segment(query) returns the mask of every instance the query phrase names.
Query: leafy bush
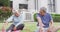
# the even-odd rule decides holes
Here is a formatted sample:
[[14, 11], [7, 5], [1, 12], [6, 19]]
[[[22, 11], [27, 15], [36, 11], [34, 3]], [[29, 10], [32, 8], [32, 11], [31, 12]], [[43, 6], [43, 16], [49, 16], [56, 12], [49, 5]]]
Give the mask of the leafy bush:
[[60, 14], [50, 14], [53, 16], [60, 16]]
[[[53, 18], [53, 21], [56, 22], [60, 22], [60, 14], [51, 14]], [[34, 16], [34, 21], [37, 22], [36, 15], [38, 13], [36, 13], [32, 16]]]
[[0, 22], [4, 22], [2, 21], [7, 18], [12, 14], [10, 9], [5, 9], [7, 10], [0, 9]]
[[37, 13], [36, 13], [32, 16], [34, 16], [34, 21], [37, 22], [37, 18], [36, 17]]
[[60, 14], [51, 14], [53, 18], [53, 21], [56, 22], [60, 22]]
[[54, 16], [53, 19], [54, 22], [60, 22], [60, 16]]

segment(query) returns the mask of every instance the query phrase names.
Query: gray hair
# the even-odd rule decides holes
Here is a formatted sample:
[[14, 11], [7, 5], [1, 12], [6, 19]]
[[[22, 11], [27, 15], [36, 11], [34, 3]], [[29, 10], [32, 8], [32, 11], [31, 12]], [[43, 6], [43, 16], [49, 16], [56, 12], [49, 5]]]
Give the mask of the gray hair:
[[20, 11], [16, 10], [11, 11], [14, 13], [20, 13], [18, 12]]
[[12, 11], [14, 14], [17, 13], [22, 14], [23, 12], [19, 10], [14, 10]]
[[47, 9], [45, 7], [41, 7], [40, 10], [43, 10], [45, 13]]

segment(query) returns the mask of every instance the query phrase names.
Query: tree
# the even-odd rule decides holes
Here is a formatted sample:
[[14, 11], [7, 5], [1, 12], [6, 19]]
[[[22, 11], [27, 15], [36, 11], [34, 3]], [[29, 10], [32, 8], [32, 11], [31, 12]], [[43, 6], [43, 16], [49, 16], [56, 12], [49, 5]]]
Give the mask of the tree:
[[10, 6], [10, 0], [0, 0], [0, 6]]

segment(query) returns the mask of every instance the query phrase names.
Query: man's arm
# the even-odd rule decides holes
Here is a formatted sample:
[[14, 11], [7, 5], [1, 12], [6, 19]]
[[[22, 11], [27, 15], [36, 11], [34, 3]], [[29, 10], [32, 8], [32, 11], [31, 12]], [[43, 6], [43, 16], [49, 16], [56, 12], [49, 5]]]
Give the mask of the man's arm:
[[36, 13], [36, 17], [40, 27], [42, 28], [44, 25], [42, 22], [41, 18], [38, 13], [37, 15]]
[[54, 26], [53, 25], [53, 19], [51, 15], [50, 16], [50, 20], [49, 27], [48, 31], [52, 31], [52, 30]]
[[49, 27], [53, 27], [53, 20], [51, 20], [50, 23]]
[[51, 20], [49, 26], [48, 30], [46, 31], [49, 32], [53, 31], [54, 27], [53, 24], [53, 20]]
[[44, 25], [42, 22], [41, 18], [39, 17], [37, 17], [38, 22], [40, 27], [43, 27]]
[[50, 23], [49, 27], [53, 27], [53, 19], [51, 15], [50, 16]]
[[43, 32], [44, 30], [43, 26], [45, 25], [43, 24], [41, 19], [42, 18], [38, 17], [37, 18], [39, 25], [40, 29], [39, 27], [39, 32]]

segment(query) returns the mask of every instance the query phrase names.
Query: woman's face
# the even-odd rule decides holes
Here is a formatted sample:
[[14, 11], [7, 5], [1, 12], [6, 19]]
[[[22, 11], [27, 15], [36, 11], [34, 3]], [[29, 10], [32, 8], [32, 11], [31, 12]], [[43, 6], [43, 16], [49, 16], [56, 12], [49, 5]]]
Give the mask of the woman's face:
[[16, 16], [18, 17], [20, 14], [16, 12], [15, 15]]

